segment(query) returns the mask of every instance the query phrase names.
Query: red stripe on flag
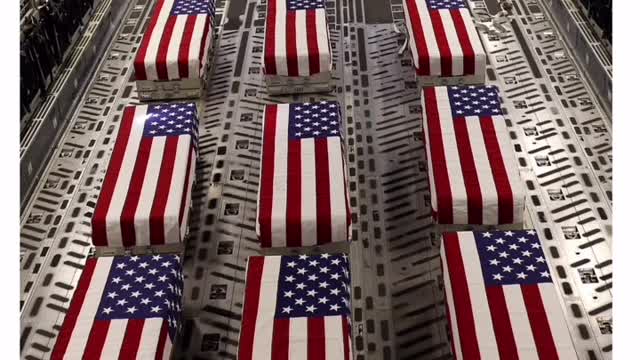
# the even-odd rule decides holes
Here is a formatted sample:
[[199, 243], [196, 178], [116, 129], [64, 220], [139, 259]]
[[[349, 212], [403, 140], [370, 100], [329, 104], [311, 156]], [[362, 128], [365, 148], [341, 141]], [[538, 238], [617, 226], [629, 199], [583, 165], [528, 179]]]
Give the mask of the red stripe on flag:
[[276, 318], [273, 323], [272, 344], [271, 355], [270, 359], [287, 360], [289, 359], [289, 354], [290, 322], [288, 318]]
[[452, 296], [457, 320], [458, 330], [460, 335], [461, 351], [465, 359], [480, 359], [479, 346], [475, 328], [475, 324], [470, 296], [470, 290], [468, 284], [460, 247], [460, 240], [457, 233], [445, 233], [443, 236], [443, 246], [445, 246], [445, 254], [449, 268], [448, 274], [451, 280]]
[[286, 40], [287, 64], [287, 76], [298, 76], [299, 73], [298, 68], [298, 54], [296, 44], [296, 40], [297, 36], [296, 31], [296, 15], [297, 11], [286, 11], [286, 32], [287, 32], [284, 36]]
[[92, 220], [92, 241], [95, 246], [108, 246], [108, 241], [106, 227], [106, 218], [111, 201], [113, 196], [117, 180], [123, 161], [127, 145], [133, 124], [133, 119], [135, 115], [135, 107], [126, 107], [123, 112], [123, 116], [112, 155], [108, 167]]
[[[207, 42], [208, 33], [209, 33], [211, 26], [211, 22], [208, 16], [205, 22], [205, 27], [202, 40], [200, 46], [199, 60], [201, 65], [203, 64], [204, 57], [208, 55], [208, 50], [210, 49], [205, 49], [205, 45]], [[199, 73], [198, 76], [200, 75]]]
[[172, 176], [175, 163], [176, 151], [178, 141], [178, 137], [172, 136], [166, 137], [164, 149], [155, 195], [149, 217], [150, 239], [150, 244], [155, 245], [160, 245], [166, 243], [164, 227], [165, 225], [165, 214], [168, 197], [171, 190]]
[[110, 324], [110, 321], [104, 320], [95, 320], [92, 327], [87, 340], [82, 359], [89, 360], [100, 359], [102, 351], [108, 332]]
[[123, 247], [132, 246], [136, 245], [135, 221], [135, 214], [139, 203], [151, 149], [152, 138], [143, 136], [139, 147], [127, 194], [120, 218], [120, 222]]
[[559, 359], [549, 324], [549, 320], [543, 302], [538, 285], [520, 285], [529, 320], [539, 358], [549, 360]]
[[264, 53], [264, 70], [266, 74], [277, 74], [275, 53], [276, 33], [276, 0], [267, 0], [267, 8], [266, 29]]
[[154, 13], [152, 17], [149, 25], [143, 37], [142, 41], [135, 58], [134, 63], [134, 67], [136, 80], [147, 80], [147, 77], [144, 60], [147, 52], [152, 33], [157, 23], [161, 9], [164, 4], [164, 0], [159, 0], [154, 10]]
[[288, 141], [287, 181], [286, 223], [286, 247], [298, 247], [302, 245], [301, 232], [301, 200], [303, 195], [302, 192], [302, 168], [301, 140]]
[[135, 360], [137, 357], [142, 335], [143, 328], [145, 324], [145, 319], [128, 319], [126, 327], [122, 345], [119, 355], [119, 360]]
[[483, 211], [484, 207], [483, 200], [473, 153], [470, 142], [470, 140], [465, 118], [454, 118], [453, 121], [461, 168], [467, 196], [468, 216], [468, 224], [483, 224]]
[[[498, 224], [509, 224], [514, 222], [514, 203], [512, 191], [505, 165], [501, 152], [492, 118], [491, 116], [480, 117], [480, 123], [491, 168], [498, 197]], [[502, 118], [496, 121], [504, 121]]]
[[254, 338], [258, 335], [255, 332], [258, 313], [258, 309], [260, 298], [261, 281], [264, 264], [264, 257], [250, 257], [247, 266], [247, 281], [245, 287], [245, 300], [241, 325], [238, 355], [238, 360], [252, 360]]
[[162, 323], [155, 355], [155, 360], [164, 360], [164, 352], [165, 344], [168, 338], [168, 323], [165, 319]]
[[325, 340], [327, 336], [325, 332], [325, 325], [323, 316], [316, 318], [307, 318], [307, 360], [327, 360], [326, 357]]
[[433, 27], [436, 39], [437, 44], [439, 49], [441, 62], [441, 76], [452, 76], [452, 64], [453, 60], [449, 44], [442, 21], [439, 10], [434, 10], [429, 12]]
[[349, 360], [351, 359], [350, 355], [351, 351], [350, 344], [351, 331], [351, 327], [348, 321], [347, 317], [343, 316], [342, 319], [342, 328], [343, 338], [344, 356], [344, 360]]
[[271, 218], [272, 214], [273, 200], [274, 172], [276, 132], [277, 116], [277, 105], [266, 105], [263, 125], [264, 129], [263, 139], [261, 172], [260, 181], [260, 196], [259, 205], [258, 224], [260, 231], [260, 236], [261, 246], [265, 248], [270, 248], [272, 244]]
[[87, 261], [80, 278], [76, 289], [73, 295], [70, 307], [64, 319], [63, 324], [52, 352], [51, 359], [54, 360], [59, 360], [63, 359], [76, 324], [77, 320], [93, 276], [97, 260], [90, 257]]
[[503, 288], [500, 286], [487, 286], [486, 289], [487, 299], [490, 306], [490, 312], [492, 320], [493, 328], [501, 360], [502, 359], [517, 358], [517, 347], [510, 319], [509, 311], [507, 306]]
[[327, 138], [315, 139], [316, 181], [316, 192], [317, 244], [324, 244], [332, 242], [331, 200], [330, 185], [330, 174], [329, 170], [328, 147]]
[[189, 53], [191, 40], [193, 36], [193, 32], [197, 16], [187, 16], [185, 27], [182, 38], [180, 43], [180, 47], [178, 55], [178, 62], [179, 74], [180, 78], [189, 78]]
[[460, 9], [450, 9], [451, 16], [455, 26], [457, 35], [461, 48], [463, 52], [463, 75], [471, 75], [475, 74], [475, 54], [470, 40], [469, 35], [465, 26]]
[[158, 77], [159, 80], [168, 80], [167, 57], [173, 31], [175, 26], [176, 18], [175, 16], [170, 16], [167, 21], [165, 26], [163, 32], [159, 46], [157, 55], [156, 60], [156, 65]]
[[406, 0], [412, 29], [412, 31], [418, 54], [419, 63], [415, 65], [420, 75], [430, 75], [430, 70], [429, 53], [424, 31], [417, 6], [416, 2], [417, 0]]
[[424, 88], [424, 93], [428, 132], [430, 147], [431, 161], [433, 169], [432, 175], [436, 189], [431, 189], [433, 196], [437, 196], [438, 223], [445, 224], [449, 224], [453, 223], [452, 192], [448, 173], [444, 148], [443, 134], [442, 134], [438, 109], [438, 101], [435, 95], [435, 87]]
[[183, 190], [179, 212], [179, 224], [182, 224], [184, 213], [185, 206], [187, 206], [187, 202], [190, 202], [190, 199], [187, 199], [188, 193], [189, 182], [191, 181], [190, 174], [190, 170], [194, 155], [193, 154], [194, 150], [190, 148], [189, 151], [188, 161], [186, 167], [186, 173], [185, 180], [183, 186]]
[[305, 11], [306, 15], [306, 25], [307, 33], [306, 31], [308, 52], [309, 69], [309, 73], [312, 75], [320, 72], [320, 56], [318, 44], [318, 40], [316, 20], [316, 11], [312, 10], [308, 10], [310, 11]]

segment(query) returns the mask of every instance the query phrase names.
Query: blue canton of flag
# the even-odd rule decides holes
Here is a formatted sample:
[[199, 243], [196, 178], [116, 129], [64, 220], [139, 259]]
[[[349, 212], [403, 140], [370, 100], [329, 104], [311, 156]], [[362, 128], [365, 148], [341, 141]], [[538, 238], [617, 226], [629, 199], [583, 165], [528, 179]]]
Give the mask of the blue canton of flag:
[[311, 256], [304, 255], [296, 256], [283, 256], [279, 276], [276, 311], [276, 318], [315, 317], [343, 315], [348, 316], [350, 312], [350, 278], [348, 257], [344, 255], [335, 255], [323, 254]]
[[332, 136], [341, 136], [341, 123], [340, 108], [337, 102], [333, 101], [323, 101], [315, 103], [307, 103], [291, 104], [289, 108], [289, 138], [292, 140], [297, 140], [305, 138], [324, 138]]
[[208, 14], [212, 16], [211, 9], [213, 10], [212, 1], [208, 0], [176, 0], [173, 6], [171, 11], [171, 15], [177, 16], [178, 15], [191, 15]]
[[287, 10], [304, 10], [317, 9], [321, 9], [325, 8], [325, 0], [287, 0]]
[[426, 0], [428, 8], [432, 10], [447, 10], [454, 9], [467, 8], [466, 0]]
[[143, 256], [115, 256], [97, 313], [96, 320], [165, 318], [168, 322], [168, 328], [172, 340], [181, 327], [181, 300], [183, 288], [183, 277], [179, 257], [175, 255], [147, 255]]
[[545, 258], [539, 238], [534, 230], [514, 231], [474, 232], [474, 233], [486, 286], [521, 285], [528, 285], [552, 282], [548, 265]]
[[451, 109], [454, 117], [473, 116], [482, 116], [501, 115], [502, 113], [497, 89], [493, 86], [449, 86], [448, 92]]
[[193, 138], [197, 133], [198, 126], [197, 111], [194, 103], [176, 103], [170, 104], [149, 105], [147, 112], [147, 118], [144, 125], [143, 136], [147, 137], [158, 136], [168, 136], [191, 135]]

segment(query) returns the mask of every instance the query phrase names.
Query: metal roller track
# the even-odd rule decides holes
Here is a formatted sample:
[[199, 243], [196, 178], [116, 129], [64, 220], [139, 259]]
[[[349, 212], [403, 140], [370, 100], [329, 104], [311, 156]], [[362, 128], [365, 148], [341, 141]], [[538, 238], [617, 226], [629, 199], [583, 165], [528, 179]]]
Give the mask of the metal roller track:
[[[265, 92], [259, 68], [264, 34], [265, 2], [252, 0], [219, 0], [217, 6], [214, 64], [207, 95], [202, 102], [200, 149], [190, 231], [185, 257], [185, 331], [177, 346], [177, 359], [234, 359], [237, 349], [244, 291], [244, 273], [247, 256], [260, 253], [254, 230], [259, 173], [262, 106], [268, 103], [328, 99], [336, 99], [343, 104], [354, 235], [351, 251], [353, 279], [353, 334], [356, 359], [451, 359], [446, 331], [438, 240], [432, 237], [426, 162], [420, 130], [420, 101], [409, 54], [396, 55], [401, 38], [391, 30], [393, 22], [404, 22], [400, 0], [356, 0], [332, 0], [327, 3], [337, 90], [333, 94], [270, 98]], [[567, 319], [582, 360], [611, 358], [611, 139], [609, 124], [584, 80], [572, 74], [578, 71], [563, 44], [547, 32], [555, 30], [542, 13], [533, 13], [524, 1], [516, 1], [518, 7], [511, 34], [505, 39], [482, 38], [489, 57], [487, 81], [500, 87], [514, 147], [529, 196], [527, 207], [555, 269], [559, 295], [564, 299]], [[139, 0], [126, 12], [127, 16], [85, 94], [23, 216], [21, 243], [22, 358], [47, 359], [89, 250], [90, 219], [113, 145], [123, 106], [138, 103], [129, 68], [150, 9], [149, 0]], [[486, 5], [490, 12], [495, 2], [488, 0]]]

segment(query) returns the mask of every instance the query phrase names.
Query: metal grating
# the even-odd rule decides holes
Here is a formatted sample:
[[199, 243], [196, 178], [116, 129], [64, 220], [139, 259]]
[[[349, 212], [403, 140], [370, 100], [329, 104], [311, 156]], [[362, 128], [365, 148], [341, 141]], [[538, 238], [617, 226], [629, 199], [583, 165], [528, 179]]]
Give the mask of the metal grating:
[[[331, 94], [271, 98], [265, 93], [260, 73], [260, 57], [264, 33], [265, 1], [217, 1], [216, 32], [214, 68], [202, 106], [200, 147], [190, 233], [185, 256], [185, 331], [177, 347], [177, 359], [235, 359], [240, 324], [246, 258], [259, 252], [254, 230], [258, 184], [262, 106], [267, 103], [337, 98], [343, 105], [354, 234], [351, 250], [353, 281], [354, 348], [357, 359], [451, 359], [446, 332], [437, 239], [430, 237], [429, 195], [420, 125], [421, 109], [409, 54], [396, 55], [401, 38], [392, 31], [392, 21], [403, 21], [400, 1], [373, 0], [370, 6], [391, 6], [391, 12], [364, 11], [361, 1], [336, 0], [327, 2], [337, 90]], [[567, 51], [559, 41], [541, 36], [552, 26], [546, 21], [521, 21], [527, 15], [518, 15], [513, 23], [516, 32], [502, 40], [483, 39], [489, 57], [488, 82], [500, 86], [514, 146], [529, 195], [528, 210], [554, 266], [574, 338], [583, 359], [610, 359], [611, 353], [611, 141], [609, 125], [570, 58], [557, 55]], [[23, 216], [21, 238], [22, 358], [47, 359], [89, 250], [89, 222], [113, 144], [123, 106], [138, 102], [129, 67], [150, 8], [148, 0], [132, 4], [96, 75], [86, 92]]]

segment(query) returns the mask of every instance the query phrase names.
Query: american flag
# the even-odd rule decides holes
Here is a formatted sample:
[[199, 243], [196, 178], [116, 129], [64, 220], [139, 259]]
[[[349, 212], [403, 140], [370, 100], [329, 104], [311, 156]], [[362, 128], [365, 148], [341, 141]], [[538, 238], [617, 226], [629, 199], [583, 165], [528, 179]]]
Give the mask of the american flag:
[[349, 237], [350, 211], [346, 186], [346, 173], [343, 152], [342, 124], [339, 104], [334, 101], [324, 101], [317, 103], [281, 104], [265, 105], [263, 124], [263, 140], [259, 198], [256, 230], [263, 247], [293, 247], [317, 245], [334, 242], [347, 241]]
[[197, 78], [203, 75], [212, 35], [212, 26], [214, 15], [214, 5], [213, 0], [158, 0], [134, 61], [134, 65], [136, 80], [173, 80], [189, 78]]
[[326, 20], [325, 0], [267, 0], [266, 35], [264, 49], [264, 72], [268, 75], [293, 76], [308, 76], [318, 73], [330, 71], [332, 66], [328, 31]]
[[432, 208], [439, 224], [518, 224], [522, 222], [524, 209], [525, 195], [519, 175], [518, 165], [501, 109], [497, 89], [492, 86], [454, 86], [450, 87], [425, 87], [422, 94], [423, 116], [423, 124], [430, 182]]
[[453, 351], [457, 359], [577, 359], [565, 318], [564, 311], [551, 277], [551, 272], [535, 230], [471, 232], [445, 233], [442, 240], [441, 255], [449, 321], [453, 339]]
[[80, 278], [64, 320], [51, 356], [51, 360], [66, 359], [104, 359], [109, 358], [132, 359], [169, 359], [173, 344], [181, 328], [183, 278], [179, 256], [174, 255], [147, 255], [143, 256], [125, 256], [89, 258]]
[[450, 76], [473, 75], [485, 72], [486, 56], [484, 52], [480, 38], [475, 28], [465, 0], [404, 0], [404, 9], [406, 22], [410, 35], [410, 47], [418, 75], [431, 76]]
[[343, 254], [323, 255], [278, 256], [250, 257], [248, 263], [245, 295], [238, 353], [238, 360], [266, 359], [321, 359], [325, 360], [352, 359], [350, 313], [350, 278], [348, 257]]
[[127, 247], [132, 246], [159, 245], [182, 242], [186, 230], [192, 185], [194, 178], [198, 136], [197, 131], [198, 121], [195, 103], [172, 103], [155, 105], [131, 106], [125, 108], [119, 131], [92, 220], [92, 238], [94, 246]]

